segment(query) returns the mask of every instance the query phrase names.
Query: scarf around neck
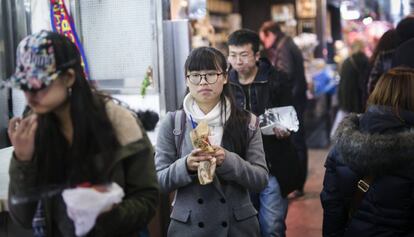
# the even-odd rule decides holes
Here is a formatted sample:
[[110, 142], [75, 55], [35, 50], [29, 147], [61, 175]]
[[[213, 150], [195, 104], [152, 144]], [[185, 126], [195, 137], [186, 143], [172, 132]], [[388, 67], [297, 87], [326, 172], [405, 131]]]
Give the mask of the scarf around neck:
[[219, 101], [216, 105], [211, 111], [206, 114], [202, 111], [194, 99], [190, 94], [187, 94], [184, 99], [183, 104], [183, 108], [187, 116], [190, 121], [192, 120], [196, 126], [199, 122], [204, 121], [208, 124], [210, 129], [210, 133], [209, 140], [212, 145], [220, 145], [221, 143], [224, 130], [223, 126], [230, 116], [231, 110], [231, 106], [229, 101], [226, 97], [226, 108], [225, 115], [221, 116], [221, 109], [222, 103]]

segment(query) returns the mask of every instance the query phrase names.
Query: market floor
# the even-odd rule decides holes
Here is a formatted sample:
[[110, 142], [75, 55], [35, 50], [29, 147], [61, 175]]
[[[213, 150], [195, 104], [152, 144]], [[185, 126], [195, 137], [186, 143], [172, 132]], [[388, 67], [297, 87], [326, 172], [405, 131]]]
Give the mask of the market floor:
[[320, 202], [319, 195], [322, 188], [323, 177], [325, 171], [324, 164], [328, 150], [309, 150], [309, 156], [308, 179], [305, 185], [305, 196], [290, 201], [289, 206], [287, 220], [287, 228], [286, 237], [322, 237], [322, 208]]

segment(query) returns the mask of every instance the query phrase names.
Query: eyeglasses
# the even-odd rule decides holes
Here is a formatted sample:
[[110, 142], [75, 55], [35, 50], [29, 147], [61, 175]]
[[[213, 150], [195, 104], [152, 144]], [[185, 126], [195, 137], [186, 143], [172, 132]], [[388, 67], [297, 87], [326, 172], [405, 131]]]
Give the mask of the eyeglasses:
[[217, 82], [219, 76], [223, 74], [223, 72], [218, 73], [214, 72], [210, 73], [202, 74], [195, 73], [197, 74], [190, 74], [185, 77], [194, 85], [198, 85], [200, 84], [203, 77], [208, 84], [213, 84]]

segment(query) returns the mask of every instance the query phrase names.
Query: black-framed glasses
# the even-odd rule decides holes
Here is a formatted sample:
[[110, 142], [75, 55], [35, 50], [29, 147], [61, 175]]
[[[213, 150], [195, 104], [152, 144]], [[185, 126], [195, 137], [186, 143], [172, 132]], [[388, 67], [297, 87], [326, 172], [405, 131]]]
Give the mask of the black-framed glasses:
[[222, 72], [219, 73], [215, 72], [209, 72], [211, 73], [202, 74], [196, 73], [187, 75], [186, 77], [191, 83], [196, 85], [200, 84], [203, 77], [208, 84], [212, 84], [216, 83], [220, 75], [225, 74]]

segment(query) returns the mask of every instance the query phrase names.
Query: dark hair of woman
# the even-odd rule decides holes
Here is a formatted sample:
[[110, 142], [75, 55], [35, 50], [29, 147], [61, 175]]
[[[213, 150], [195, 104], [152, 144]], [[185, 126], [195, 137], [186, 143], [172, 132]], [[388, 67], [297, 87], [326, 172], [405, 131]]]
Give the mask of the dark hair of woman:
[[394, 29], [390, 29], [383, 34], [379, 40], [369, 60], [370, 65], [373, 65], [378, 55], [382, 52], [394, 49], [398, 47], [399, 45], [400, 39], [396, 30]]
[[[234, 151], [242, 157], [244, 157], [248, 141], [248, 134], [247, 125], [249, 122], [250, 117], [248, 112], [240, 110], [236, 105], [229, 83], [223, 85], [223, 90], [220, 97], [220, 101], [223, 106], [221, 108], [221, 117], [225, 117], [226, 107], [225, 97], [230, 101], [231, 109], [231, 114], [224, 127], [223, 141], [230, 141]], [[227, 62], [223, 54], [216, 49], [207, 47], [201, 47], [192, 51], [185, 62], [185, 72], [186, 76], [189, 71], [212, 70], [216, 70], [225, 74], [227, 74]], [[240, 124], [246, 124], [246, 126], [240, 127]]]
[[[71, 68], [75, 71], [75, 81], [73, 85], [71, 94], [68, 98], [70, 105], [70, 111], [73, 128], [73, 142], [70, 146], [61, 131], [59, 122], [54, 113], [48, 113], [43, 115], [39, 115], [39, 122], [36, 134], [35, 155], [38, 161], [38, 166], [41, 176], [38, 181], [39, 185], [50, 184], [59, 184], [72, 185], [87, 181], [93, 183], [100, 183], [106, 181], [106, 175], [104, 175], [112, 155], [120, 145], [115, 134], [114, 130], [105, 110], [105, 97], [96, 94], [93, 90], [93, 88], [86, 79], [81, 63], [81, 57], [75, 45], [65, 37], [58, 34], [53, 34], [52, 41], [53, 41], [56, 63], [57, 67], [61, 72], [60, 76], [64, 76], [68, 69]], [[70, 183], [65, 183], [67, 179]]]
[[370, 96], [368, 100], [368, 105], [379, 105], [392, 107], [397, 116], [399, 117], [399, 111], [401, 110], [414, 111], [414, 69], [406, 67], [396, 67], [391, 69], [382, 76], [378, 82], [374, 90]]

